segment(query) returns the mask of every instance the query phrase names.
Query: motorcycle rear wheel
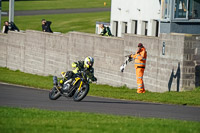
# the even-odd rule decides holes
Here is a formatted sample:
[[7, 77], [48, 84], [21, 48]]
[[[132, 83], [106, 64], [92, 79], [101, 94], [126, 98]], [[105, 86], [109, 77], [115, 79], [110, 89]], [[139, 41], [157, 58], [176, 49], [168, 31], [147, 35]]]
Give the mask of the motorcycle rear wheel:
[[89, 91], [89, 85], [87, 84], [88, 85], [83, 85], [80, 91], [77, 89], [73, 97], [73, 100], [79, 102], [77, 101], [81, 101], [84, 97], [85, 98]]
[[61, 96], [60, 91], [57, 90], [56, 87], [53, 87], [51, 91], [49, 93], [49, 99], [51, 100], [55, 100], [59, 98]]

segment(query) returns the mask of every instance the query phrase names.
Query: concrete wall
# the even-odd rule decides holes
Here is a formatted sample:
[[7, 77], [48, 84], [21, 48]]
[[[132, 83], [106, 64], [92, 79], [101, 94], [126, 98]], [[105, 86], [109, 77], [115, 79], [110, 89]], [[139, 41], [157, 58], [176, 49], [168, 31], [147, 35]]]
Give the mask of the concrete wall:
[[[145, 89], [158, 92], [171, 91], [180, 91], [186, 89], [193, 89], [199, 82], [199, 74], [198, 74], [200, 63], [200, 35], [168, 34], [161, 34], [159, 38], [155, 37], [138, 36], [129, 34], [125, 34], [124, 38], [107, 37], [103, 37], [93, 34], [73, 32], [66, 34], [57, 34], [45, 33], [37, 31], [26, 31], [25, 33], [11, 32], [8, 34], [0, 34], [0, 67], [7, 67], [14, 70], [18, 69], [25, 72], [42, 75], [59, 75], [61, 71], [72, 70], [71, 65], [73, 61], [83, 60], [87, 56], [92, 56], [95, 60], [94, 66], [95, 70], [95, 74], [98, 79], [98, 84], [107, 84], [115, 86], [121, 86], [126, 85], [131, 88], [135, 88], [137, 87], [135, 74], [134, 63], [132, 62], [127, 65], [124, 73], [121, 73], [119, 69], [125, 58], [124, 56], [132, 53], [136, 51], [137, 45], [140, 42], [144, 44], [148, 52], [147, 65], [144, 76]], [[163, 50], [163, 41], [165, 45]], [[162, 54], [164, 49], [164, 55]]]

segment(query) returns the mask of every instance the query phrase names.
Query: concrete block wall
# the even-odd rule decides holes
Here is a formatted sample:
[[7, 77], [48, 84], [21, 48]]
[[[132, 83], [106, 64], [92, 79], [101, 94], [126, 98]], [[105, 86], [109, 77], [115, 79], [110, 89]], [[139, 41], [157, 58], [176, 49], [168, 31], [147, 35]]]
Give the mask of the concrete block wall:
[[58, 35], [50, 34], [50, 33], [46, 35], [46, 42], [45, 40], [46, 46], [46, 50], [44, 54], [45, 60], [44, 74], [57, 75], [59, 75], [61, 71], [66, 71], [70, 68], [68, 67], [69, 61], [69, 56], [68, 50], [69, 44], [68, 42], [69, 38], [68, 36], [64, 34]]
[[24, 52], [25, 38], [24, 33], [14, 34], [15, 33], [10, 33], [10, 36], [8, 38], [8, 44], [9, 44], [7, 48], [7, 67], [11, 69], [17, 69], [23, 71], [24, 69]]
[[[98, 79], [98, 84], [108, 84], [114, 86], [121, 86], [125, 85], [131, 88], [137, 88], [135, 70], [133, 62], [129, 63], [126, 68], [124, 73], [121, 73], [119, 69], [125, 59], [124, 56], [132, 53], [136, 51], [138, 42], [143, 43], [147, 50], [148, 57], [147, 58], [147, 64], [144, 76], [145, 88], [150, 91], [162, 92], [167, 91], [180, 91], [193, 88], [199, 83], [199, 74], [198, 74], [200, 62], [200, 36], [196, 35], [170, 34], [163, 34], [159, 37], [154, 37], [138, 36], [125, 33], [124, 38], [108, 37], [104, 37], [93, 34], [75, 32], [71, 32], [67, 34], [54, 34], [28, 30], [24, 33], [13, 32], [9, 32], [9, 34], [0, 34], [0, 67], [7, 67], [14, 70], [18, 69], [25, 72], [42, 75], [58, 75], [63, 71], [72, 70], [71, 63], [75, 61], [82, 60], [87, 56], [92, 56], [95, 60], [94, 66], [95, 70], [95, 74]], [[164, 54], [163, 56], [163, 41], [165, 43]]]
[[[198, 35], [187, 35], [186, 37], [185, 35], [184, 50], [184, 61], [183, 76], [184, 86], [191, 86], [195, 87], [200, 86], [200, 36]], [[190, 87], [186, 87], [187, 89], [191, 89]]]
[[[159, 49], [159, 57], [157, 69], [159, 71], [158, 76], [158, 80], [161, 80], [158, 89], [160, 88], [164, 89], [166, 85], [169, 91], [182, 91], [184, 88], [182, 84], [182, 78], [181, 78], [183, 63], [183, 58], [184, 52], [183, 54], [184, 42], [184, 35], [174, 34], [175, 35], [166, 34], [162, 34], [159, 44], [160, 48]], [[163, 46], [163, 42], [165, 42], [165, 53], [164, 56], [162, 52]]]
[[3, 67], [7, 67], [7, 53], [8, 39], [8, 35], [4, 34], [1, 34], [0, 32], [0, 66]]
[[24, 71], [27, 72], [36, 74], [40, 74], [40, 75], [44, 74], [45, 60], [45, 52], [46, 44], [44, 40], [46, 39], [45, 34], [43, 34], [36, 32], [27, 32], [26, 35], [26, 44], [24, 54], [25, 52], [25, 58], [26, 56], [24, 63], [24, 67], [25, 65]]

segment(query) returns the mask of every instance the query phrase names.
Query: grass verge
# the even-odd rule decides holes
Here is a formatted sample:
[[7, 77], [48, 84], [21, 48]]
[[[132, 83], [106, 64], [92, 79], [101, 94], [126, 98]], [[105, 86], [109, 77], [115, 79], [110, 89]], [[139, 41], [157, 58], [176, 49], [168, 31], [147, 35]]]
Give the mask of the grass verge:
[[[103, 85], [91, 84], [90, 89], [89, 95], [95, 96], [106, 97], [114, 98], [118, 99], [135, 100], [139, 101], [156, 102], [161, 103], [176, 104], [191, 105], [195, 105], [200, 106], [200, 87], [193, 90], [194, 91], [176, 92], [168, 92], [162, 93], [150, 92], [148, 91], [144, 94], [138, 94], [136, 93], [136, 89], [130, 89], [126, 87], [114, 87], [107, 85]], [[30, 74], [21, 72], [17, 70], [18, 71], [13, 71], [6, 68], [4, 68], [0, 67], [0, 81], [10, 83], [17, 84], [34, 87], [36, 88], [51, 89], [53, 85], [52, 84], [52, 76], [46, 76], [48, 77], [43, 76], [35, 75]]]
[[[28, 30], [26, 29], [42, 31], [41, 22], [41, 21], [43, 18], [49, 21], [52, 21], [51, 28], [54, 32], [58, 32], [65, 33], [71, 31], [75, 31], [91, 33], [95, 33], [95, 29], [96, 21], [109, 22], [110, 20], [110, 12], [100, 12], [96, 13], [84, 13], [66, 14], [49, 15], [21, 16], [16, 16], [15, 19], [15, 23], [20, 30]], [[2, 26], [4, 25], [3, 22], [9, 19], [7, 18], [9, 17], [2, 17]]]
[[185, 121], [164, 119], [152, 118], [143, 118], [123, 116], [119, 116], [99, 114], [89, 113], [72, 112], [52, 111], [33, 109], [12, 108], [4, 107], [0, 107], [0, 131], [3, 133], [14, 133], [12, 132], [19, 133], [39, 133], [37, 132], [44, 133], [56, 133], [54, 132], [60, 133], [69, 132], [78, 133], [82, 132], [89, 133], [116, 133], [114, 132], [127, 133], [133, 132], [142, 133], [176, 133], [199, 133], [200, 129], [200, 122]]
[[[34, 10], [51, 9], [63, 9], [80, 8], [94, 8], [103, 7], [107, 7], [107, 8], [111, 6], [111, 0], [15, 0], [15, 10]], [[2, 4], [2, 10], [4, 11], [8, 11], [9, 9], [9, 2], [7, 1], [3, 1]], [[106, 6], [104, 6], [104, 2], [106, 2]]]

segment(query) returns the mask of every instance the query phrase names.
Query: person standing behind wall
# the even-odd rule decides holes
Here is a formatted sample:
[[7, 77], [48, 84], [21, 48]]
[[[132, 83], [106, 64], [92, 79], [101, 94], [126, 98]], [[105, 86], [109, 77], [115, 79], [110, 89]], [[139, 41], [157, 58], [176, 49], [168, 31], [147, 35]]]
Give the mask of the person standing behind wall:
[[17, 26], [16, 26], [14, 22], [12, 22], [4, 21], [4, 25], [2, 31], [2, 33], [8, 33], [8, 31], [18, 31], [19, 32], [20, 31]]
[[8, 21], [4, 21], [4, 25], [2, 31], [2, 33], [8, 33], [9, 28], [8, 25], [9, 27], [9, 22]]
[[129, 57], [131, 61], [131, 58], [133, 58], [135, 62], [136, 76], [138, 88], [137, 89], [137, 93], [145, 93], [144, 83], [143, 80], [143, 76], [145, 68], [146, 61], [147, 57], [147, 53], [145, 48], [142, 43], [139, 43], [138, 45], [138, 49], [136, 53], [136, 54], [133, 55], [132, 53]]
[[41, 23], [42, 21], [42, 31], [44, 32], [48, 32], [53, 33], [53, 32], [50, 27], [50, 26], [52, 22], [51, 21], [47, 21], [44, 19], [42, 19]]
[[105, 27], [104, 24], [100, 24], [100, 28], [102, 29], [102, 33], [101, 31], [100, 35], [105, 36], [112, 36], [111, 32], [109, 27]]

